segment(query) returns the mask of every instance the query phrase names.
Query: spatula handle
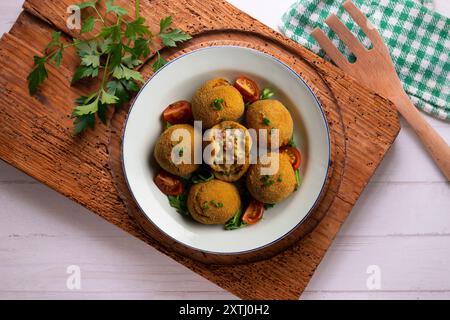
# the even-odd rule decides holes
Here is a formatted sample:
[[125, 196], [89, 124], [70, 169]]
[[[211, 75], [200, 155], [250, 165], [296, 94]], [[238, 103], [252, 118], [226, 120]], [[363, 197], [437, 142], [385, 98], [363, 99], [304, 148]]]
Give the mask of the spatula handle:
[[390, 98], [396, 105], [398, 110], [413, 129], [424, 145], [442, 172], [446, 177], [448, 182], [450, 179], [450, 147], [440, 135], [430, 125], [424, 118], [412, 103], [406, 93], [402, 89], [402, 93], [395, 97]]

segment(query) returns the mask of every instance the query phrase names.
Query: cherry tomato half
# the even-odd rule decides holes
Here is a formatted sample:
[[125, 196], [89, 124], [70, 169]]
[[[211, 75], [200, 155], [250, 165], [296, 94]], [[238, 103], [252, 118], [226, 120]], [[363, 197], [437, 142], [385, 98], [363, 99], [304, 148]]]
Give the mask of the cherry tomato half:
[[287, 146], [281, 148], [280, 152], [283, 153], [287, 154], [289, 157], [294, 170], [296, 170], [300, 167], [301, 163], [301, 155], [300, 151], [296, 148], [294, 147]]
[[243, 216], [242, 219], [243, 222], [249, 225], [251, 225], [255, 224], [261, 220], [263, 216], [264, 210], [264, 204], [256, 200], [252, 199]]
[[193, 117], [191, 105], [188, 101], [178, 101], [168, 106], [163, 113], [163, 119], [171, 124], [182, 124], [189, 123], [193, 121]]
[[157, 186], [165, 195], [172, 196], [176, 196], [181, 195], [184, 191], [184, 187], [180, 179], [180, 178], [177, 177], [163, 170], [162, 170], [155, 176], [154, 181]]
[[234, 85], [235, 88], [241, 93], [243, 97], [245, 102], [253, 102], [257, 101], [260, 97], [260, 90], [257, 84], [252, 80], [246, 77], [242, 76], [237, 79]]

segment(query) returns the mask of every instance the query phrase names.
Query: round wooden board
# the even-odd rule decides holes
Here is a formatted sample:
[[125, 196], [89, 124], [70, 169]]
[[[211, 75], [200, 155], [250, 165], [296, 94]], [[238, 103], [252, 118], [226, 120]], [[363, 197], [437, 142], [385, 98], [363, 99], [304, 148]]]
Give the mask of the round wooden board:
[[[330, 89], [320, 75], [309, 62], [307, 62], [281, 43], [271, 38], [265, 38], [257, 34], [241, 31], [225, 30], [227, 31], [216, 31], [199, 34], [190, 42], [177, 50], [165, 50], [164, 55], [169, 60], [174, 59], [185, 53], [204, 47], [224, 45], [232, 45], [252, 48], [272, 55], [287, 64], [299, 74], [311, 88], [318, 98], [324, 110], [330, 129], [330, 137], [332, 146], [330, 168], [327, 181], [319, 203], [315, 209], [302, 224], [281, 240], [267, 247], [239, 255], [213, 254], [194, 250], [179, 243], [161, 232], [140, 210], [130, 193], [123, 174], [121, 149], [123, 126], [128, 113], [129, 107], [118, 110], [111, 120], [111, 133], [109, 147], [110, 168], [118, 192], [126, 205], [130, 215], [145, 232], [169, 250], [172, 250], [184, 256], [209, 264], [240, 264], [268, 259], [282, 252], [310, 233], [319, 223], [325, 215], [337, 194], [341, 181], [345, 164], [345, 132], [339, 108]], [[142, 71], [147, 76], [151, 75], [151, 66], [154, 61], [149, 61]]]

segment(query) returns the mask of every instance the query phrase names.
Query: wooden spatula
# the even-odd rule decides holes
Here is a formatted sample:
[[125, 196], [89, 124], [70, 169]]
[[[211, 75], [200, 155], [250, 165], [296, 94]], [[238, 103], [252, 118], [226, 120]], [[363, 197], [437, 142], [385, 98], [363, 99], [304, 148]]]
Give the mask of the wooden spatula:
[[444, 140], [425, 120], [409, 99], [403, 88], [396, 72], [387, 47], [378, 32], [363, 13], [350, 1], [346, 1], [342, 4], [344, 8], [372, 42], [373, 48], [369, 50], [365, 48], [337, 16], [332, 14], [324, 21], [340, 38], [356, 57], [355, 63], [350, 63], [336, 47], [320, 28], [313, 30], [312, 35], [328, 55], [340, 68], [363, 84], [394, 103], [401, 114], [411, 126], [426, 147], [436, 163], [450, 182], [450, 147]]

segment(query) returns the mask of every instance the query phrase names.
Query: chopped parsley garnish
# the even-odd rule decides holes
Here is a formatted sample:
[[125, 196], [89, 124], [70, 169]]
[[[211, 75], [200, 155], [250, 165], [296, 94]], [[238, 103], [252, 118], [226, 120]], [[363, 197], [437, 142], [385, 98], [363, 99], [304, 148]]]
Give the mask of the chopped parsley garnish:
[[294, 140], [294, 137], [292, 136], [288, 143], [288, 146], [292, 147], [296, 147], [296, 144]]
[[269, 88], [265, 88], [265, 90], [264, 88], [261, 94], [260, 99], [263, 100], [269, 99], [274, 96], [274, 92], [272, 92]]
[[263, 119], [263, 124], [266, 125], [270, 125], [271, 123], [270, 119], [269, 119], [265, 117]]
[[225, 205], [221, 202], [218, 202], [214, 200], [212, 200], [211, 199], [210, 204], [216, 207], [217, 208], [221, 208]]
[[274, 204], [265, 203], [264, 205], [264, 209], [267, 210], [268, 210], [274, 207], [276, 205]]
[[278, 182], [282, 182], [283, 181], [282, 176], [283, 175], [279, 175], [278, 179], [277, 180]]
[[297, 191], [299, 188], [301, 184], [301, 178], [300, 171], [298, 168], [295, 172], [296, 180], [297, 184], [296, 185], [295, 191]]
[[184, 153], [184, 149], [182, 148], [180, 148], [178, 152], [180, 158], [181, 157], [182, 157]]
[[261, 182], [262, 182], [264, 187], [267, 187], [272, 185], [276, 182], [275, 181], [272, 177], [273, 176], [269, 176], [267, 175], [261, 178]]
[[225, 225], [225, 229], [228, 230], [235, 230], [240, 228], [246, 225], [241, 219], [241, 217], [243, 213], [242, 209], [239, 209], [238, 211], [233, 218], [228, 221]]
[[181, 194], [183, 195], [175, 196], [168, 196], [170, 206], [176, 209], [177, 212], [183, 215], [189, 215], [187, 205], [187, 194]]
[[203, 183], [208, 182], [214, 179], [214, 174], [207, 170], [201, 170], [191, 178], [191, 182], [194, 184]]
[[207, 201], [205, 201], [202, 205], [202, 209], [206, 210], [209, 209], [209, 205]]
[[223, 109], [224, 99], [220, 98], [221, 99], [215, 99], [212, 104], [212, 106], [215, 110], [219, 111]]

